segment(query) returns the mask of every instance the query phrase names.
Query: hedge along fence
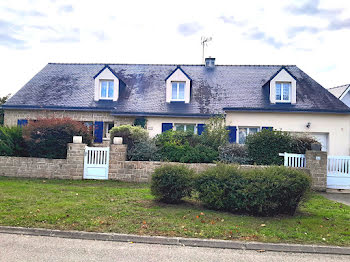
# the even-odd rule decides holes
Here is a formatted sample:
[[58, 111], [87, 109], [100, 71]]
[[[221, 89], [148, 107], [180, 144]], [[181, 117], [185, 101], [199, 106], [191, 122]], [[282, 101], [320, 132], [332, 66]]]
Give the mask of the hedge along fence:
[[[186, 167], [176, 168], [169, 166], [164, 166], [156, 170], [153, 176], [152, 185], [152, 192], [160, 201], [169, 202], [179, 202], [182, 197], [190, 195], [189, 190], [189, 185], [192, 185], [192, 190], [197, 192], [199, 200], [207, 207], [211, 209], [227, 211], [235, 213], [244, 213], [261, 216], [272, 216], [280, 214], [285, 214], [294, 215], [299, 203], [305, 194], [310, 188], [311, 180], [309, 176], [301, 171], [288, 168], [275, 166], [266, 168], [245, 170], [240, 169], [236, 166], [220, 164], [205, 171], [193, 178]], [[183, 175], [184, 179], [177, 179]], [[167, 187], [172, 190], [163, 190]], [[192, 183], [188, 182], [192, 179]], [[169, 201], [175, 199], [176, 201]]]

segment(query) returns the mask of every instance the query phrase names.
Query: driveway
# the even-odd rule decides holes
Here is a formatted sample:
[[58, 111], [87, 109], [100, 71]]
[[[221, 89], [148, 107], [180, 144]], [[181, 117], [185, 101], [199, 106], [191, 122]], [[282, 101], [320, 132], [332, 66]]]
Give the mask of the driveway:
[[350, 206], [350, 194], [344, 193], [321, 193], [321, 195], [331, 200], [348, 205]]
[[87, 240], [22, 235], [8, 234], [0, 233], [0, 261], [12, 262], [15, 261], [37, 262], [46, 261], [73, 261], [77, 262], [82, 261], [86, 262], [93, 261], [114, 261], [122, 262], [126, 261], [139, 262], [164, 262], [179, 261], [183, 262], [192, 261], [241, 261], [262, 262], [260, 261], [278, 262], [282, 261], [287, 262], [345, 261], [349, 261], [350, 256], [340, 255], [327, 255], [309, 254], [293, 253], [263, 252], [225, 249], [205, 248], [142, 244]]

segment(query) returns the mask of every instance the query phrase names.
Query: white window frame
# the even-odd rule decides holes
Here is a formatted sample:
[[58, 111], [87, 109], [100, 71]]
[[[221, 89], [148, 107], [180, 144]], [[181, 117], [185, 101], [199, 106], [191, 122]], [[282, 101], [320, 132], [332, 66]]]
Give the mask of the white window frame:
[[[115, 92], [114, 85], [114, 80], [106, 79], [101, 79], [100, 82], [100, 93], [99, 93], [101, 101], [102, 100], [113, 100]], [[102, 84], [103, 82], [107, 82], [107, 84], [106, 97], [103, 97], [102, 94]], [[108, 97], [110, 86], [111, 81], [113, 84], [113, 95], [112, 97]]]
[[237, 129], [236, 138], [238, 139], [236, 140], [238, 144], [246, 144], [244, 143], [240, 143], [239, 133], [240, 129], [247, 129], [247, 137], [250, 133], [250, 129], [255, 128], [253, 129], [257, 129], [257, 132], [260, 132], [262, 128], [259, 126], [239, 126]]
[[[290, 82], [276, 82], [275, 86], [275, 90], [276, 94], [275, 93], [276, 99], [275, 97], [276, 101], [276, 102], [281, 103], [291, 103], [291, 95], [292, 83]], [[278, 100], [277, 97], [277, 84], [280, 84], [281, 86], [281, 100]], [[289, 99], [284, 99], [284, 91], [285, 85], [288, 85], [289, 90], [288, 94]]]
[[[184, 81], [172, 81], [171, 84], [171, 101], [179, 101], [183, 102], [185, 101], [186, 87], [186, 82]], [[180, 85], [178, 84], [183, 83], [184, 85], [184, 97], [183, 99], [179, 99], [179, 87]], [[173, 88], [173, 84], [176, 83], [177, 85], [177, 97], [175, 100], [172, 96]]]
[[184, 132], [188, 131], [187, 130], [187, 126], [190, 125], [194, 125], [194, 134], [198, 134], [198, 130], [197, 125], [199, 124], [191, 123], [173, 123], [173, 130], [176, 131], [176, 125], [183, 125], [184, 127]]

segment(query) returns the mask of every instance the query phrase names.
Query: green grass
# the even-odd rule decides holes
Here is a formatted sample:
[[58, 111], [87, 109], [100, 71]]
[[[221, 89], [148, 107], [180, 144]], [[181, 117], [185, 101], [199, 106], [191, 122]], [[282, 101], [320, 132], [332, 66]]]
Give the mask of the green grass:
[[155, 202], [150, 192], [149, 185], [117, 182], [113, 181], [79, 181], [57, 180], [23, 179], [8, 178], [0, 177], [0, 225], [45, 228], [67, 230], [77, 230], [101, 232], [112, 232], [138, 234], [225, 239], [269, 242], [310, 243], [333, 245], [350, 246], [350, 207], [345, 205], [330, 201], [315, 193], [310, 194], [307, 201], [302, 204], [297, 214], [293, 217], [285, 216], [270, 218], [254, 217], [207, 210], [194, 200], [188, 200], [180, 205], [168, 205]]

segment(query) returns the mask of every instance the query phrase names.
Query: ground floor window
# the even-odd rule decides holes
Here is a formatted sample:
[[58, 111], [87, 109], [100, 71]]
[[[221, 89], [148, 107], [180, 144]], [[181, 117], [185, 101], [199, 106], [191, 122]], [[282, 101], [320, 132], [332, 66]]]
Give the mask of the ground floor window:
[[254, 134], [260, 131], [260, 128], [258, 127], [239, 127], [238, 130], [239, 144], [245, 144], [247, 136], [251, 134]]
[[104, 137], [108, 137], [109, 135], [110, 130], [114, 127], [114, 122], [105, 122], [104, 125]]
[[91, 121], [86, 121], [88, 122], [84, 122], [84, 124], [88, 129], [91, 135], [93, 136], [94, 134], [93, 122]]
[[193, 133], [197, 133], [197, 131], [196, 124], [182, 124], [178, 123], [180, 124], [174, 124], [174, 130], [179, 131], [189, 131]]

